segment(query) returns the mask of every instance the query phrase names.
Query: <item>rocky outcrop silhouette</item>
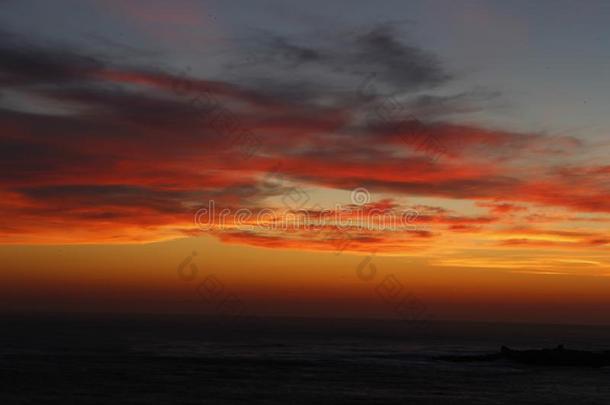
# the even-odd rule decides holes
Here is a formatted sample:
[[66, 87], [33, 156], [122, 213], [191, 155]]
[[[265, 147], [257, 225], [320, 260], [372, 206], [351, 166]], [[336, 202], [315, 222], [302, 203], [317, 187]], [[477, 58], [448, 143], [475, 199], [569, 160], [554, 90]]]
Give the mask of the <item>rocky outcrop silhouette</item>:
[[436, 358], [439, 360], [458, 362], [468, 362], [505, 360], [517, 363], [538, 366], [557, 366], [586, 367], [599, 367], [610, 366], [610, 351], [597, 352], [577, 350], [565, 349], [563, 345], [560, 345], [552, 349], [524, 350], [514, 350], [502, 345], [500, 352], [478, 355], [456, 355], [440, 356]]

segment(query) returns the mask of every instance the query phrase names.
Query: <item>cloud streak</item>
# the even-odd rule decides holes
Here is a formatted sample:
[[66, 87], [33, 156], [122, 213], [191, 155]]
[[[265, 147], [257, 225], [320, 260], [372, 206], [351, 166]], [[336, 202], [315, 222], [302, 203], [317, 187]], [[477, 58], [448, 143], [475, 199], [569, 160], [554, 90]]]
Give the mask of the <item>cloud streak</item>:
[[[348, 38], [336, 38], [323, 45], [274, 36], [261, 38], [264, 66], [233, 68], [234, 79], [194, 77], [158, 68], [116, 63], [73, 50], [23, 42], [12, 36], [3, 35], [0, 44], [0, 79], [7, 89], [0, 104], [3, 209], [7, 214], [0, 225], [0, 239], [4, 242], [55, 241], [67, 225], [84, 230], [69, 239], [140, 241], [178, 237], [193, 232], [192, 215], [196, 208], [212, 198], [228, 205], [248, 204], [253, 210], [274, 206], [274, 198], [286, 193], [286, 187], [270, 191], [263, 186], [266, 173], [280, 162], [279, 174], [302, 187], [346, 192], [359, 186], [397, 199], [417, 197], [471, 201], [490, 214], [472, 215], [449, 214], [441, 208], [433, 215], [422, 215], [420, 221], [438, 226], [437, 231], [399, 237], [395, 235], [355, 235], [355, 250], [373, 247], [393, 252], [431, 244], [437, 233], [482, 233], [497, 223], [532, 214], [525, 206], [552, 207], [579, 213], [610, 213], [607, 165], [575, 165], [558, 170], [556, 158], [589, 146], [572, 136], [552, 137], [539, 133], [523, 133], [490, 128], [454, 119], [482, 108], [499, 94], [469, 91], [439, 95], [437, 90], [454, 79], [435, 55], [402, 41], [392, 25], [376, 27]], [[230, 232], [217, 235], [224, 241], [262, 246], [329, 250], [328, 242], [317, 237]], [[371, 99], [357, 93], [363, 75], [374, 71], [379, 92], [372, 96], [377, 100], [391, 93], [402, 104], [386, 119], [370, 119]], [[238, 143], [226, 141], [235, 127], [246, 128], [261, 141], [252, 157], [244, 158]], [[13, 95], [61, 107], [61, 114], [23, 109]], [[423, 148], [408, 140], [431, 139], [443, 149]], [[582, 243], [592, 246], [604, 245], [603, 235], [592, 236]], [[503, 242], [503, 246], [527, 243], [515, 238]], [[272, 73], [255, 72], [260, 67]]]

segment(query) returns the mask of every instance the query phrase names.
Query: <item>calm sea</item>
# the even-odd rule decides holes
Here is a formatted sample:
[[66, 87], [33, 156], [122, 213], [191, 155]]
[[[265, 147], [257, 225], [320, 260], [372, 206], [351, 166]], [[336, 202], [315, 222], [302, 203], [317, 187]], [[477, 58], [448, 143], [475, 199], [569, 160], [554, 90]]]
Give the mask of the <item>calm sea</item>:
[[437, 355], [494, 353], [502, 345], [518, 348], [543, 348], [563, 344], [568, 348], [610, 351], [610, 327], [434, 322], [416, 325], [398, 321], [297, 319], [271, 318], [245, 322], [218, 318], [187, 316], [39, 316], [3, 316], [0, 337], [0, 404], [350, 404], [610, 404], [610, 369], [530, 367], [502, 361], [490, 362], [452, 363], [435, 359]]

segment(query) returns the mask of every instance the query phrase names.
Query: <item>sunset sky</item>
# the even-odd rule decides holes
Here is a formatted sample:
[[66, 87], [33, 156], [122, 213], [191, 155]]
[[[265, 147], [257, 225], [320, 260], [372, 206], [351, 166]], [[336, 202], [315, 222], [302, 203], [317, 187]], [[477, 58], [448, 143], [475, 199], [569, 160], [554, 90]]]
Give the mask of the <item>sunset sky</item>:
[[[4, 311], [143, 312], [220, 314], [220, 302], [229, 298], [250, 315], [365, 317], [392, 318], [404, 316], [404, 299], [426, 319], [591, 323], [610, 323], [610, 137], [610, 27], [610, 2], [541, 1], [537, 2], [368, 1], [284, 1], [6, 0], [0, 2], [0, 152], [1, 156], [0, 289]], [[382, 212], [399, 218], [408, 212], [408, 226], [395, 229], [328, 223], [318, 228], [268, 226], [298, 209], [320, 219], [320, 213]], [[217, 214], [225, 210], [225, 226], [209, 223], [211, 201]], [[215, 296], [201, 294], [212, 279], [219, 288]], [[252, 215], [237, 226], [242, 211]], [[364, 280], [363, 268], [373, 275]]]

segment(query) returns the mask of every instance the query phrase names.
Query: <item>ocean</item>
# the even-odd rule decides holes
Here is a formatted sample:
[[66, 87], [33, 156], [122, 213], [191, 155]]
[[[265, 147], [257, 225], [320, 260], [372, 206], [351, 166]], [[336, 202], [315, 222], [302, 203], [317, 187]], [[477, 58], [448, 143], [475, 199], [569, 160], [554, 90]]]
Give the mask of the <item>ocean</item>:
[[453, 404], [610, 404], [610, 368], [535, 367], [503, 361], [457, 363], [439, 360], [437, 356], [493, 353], [503, 345], [518, 349], [552, 347], [563, 344], [568, 348], [588, 350], [610, 350], [610, 327], [451, 322], [412, 323], [389, 320], [267, 318], [244, 320], [198, 316], [22, 315], [2, 316], [2, 331], [0, 335], [0, 404]]

